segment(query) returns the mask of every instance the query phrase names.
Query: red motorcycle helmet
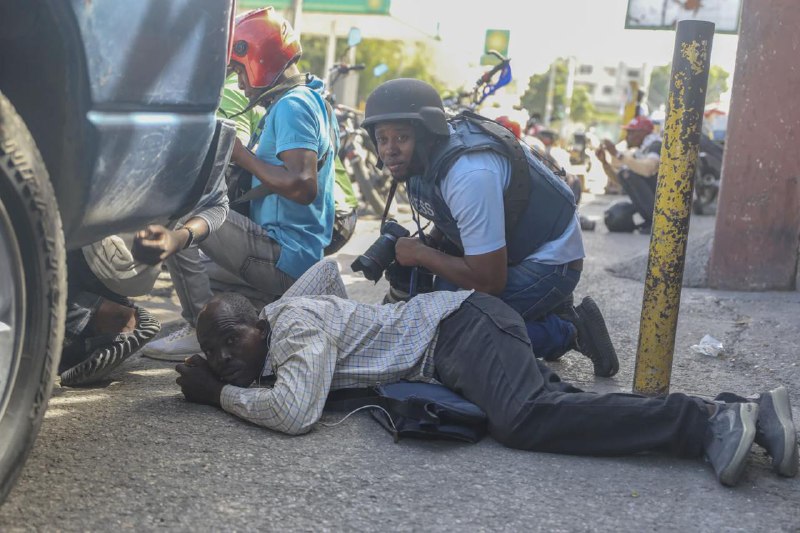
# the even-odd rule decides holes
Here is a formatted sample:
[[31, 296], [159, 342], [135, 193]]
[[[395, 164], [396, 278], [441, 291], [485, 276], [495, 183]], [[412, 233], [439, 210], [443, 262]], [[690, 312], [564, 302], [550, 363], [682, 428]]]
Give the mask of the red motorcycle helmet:
[[517, 139], [520, 139], [521, 135], [521, 127], [519, 123], [515, 121], [504, 115], [497, 118], [496, 121], [514, 134]]
[[282, 72], [301, 57], [302, 51], [300, 43], [288, 21], [276, 13], [272, 6], [244, 13], [236, 18], [233, 32], [233, 49], [230, 62], [236, 62], [244, 67], [250, 85], [255, 88], [267, 88], [273, 85]]

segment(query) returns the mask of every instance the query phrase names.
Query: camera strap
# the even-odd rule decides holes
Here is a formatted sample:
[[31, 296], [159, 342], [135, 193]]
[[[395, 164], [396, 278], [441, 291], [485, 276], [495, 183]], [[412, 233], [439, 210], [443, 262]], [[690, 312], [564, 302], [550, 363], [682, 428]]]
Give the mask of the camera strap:
[[391, 184], [383, 214], [382, 215], [380, 227], [382, 229], [385, 222], [388, 216], [389, 210], [397, 189], [398, 182], [392, 177]]

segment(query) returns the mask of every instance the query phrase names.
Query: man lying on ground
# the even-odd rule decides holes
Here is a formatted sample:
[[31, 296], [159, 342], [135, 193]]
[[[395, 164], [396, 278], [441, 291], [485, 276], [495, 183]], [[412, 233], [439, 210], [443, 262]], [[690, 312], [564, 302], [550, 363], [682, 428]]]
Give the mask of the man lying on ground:
[[[483, 409], [488, 418], [490, 434], [501, 443], [512, 448], [564, 454], [611, 456], [657, 451], [681, 457], [708, 457], [721, 483], [732, 486], [740, 479], [753, 439], [770, 453], [776, 473], [793, 477], [799, 468], [796, 436], [786, 389], [781, 387], [748, 400], [730, 393], [713, 402], [679, 393], [662, 398], [585, 392], [563, 381], [543, 363], [533, 357], [524, 322], [518, 313], [497, 298], [473, 291], [437, 292], [419, 295], [406, 303], [371, 305], [348, 300], [335, 263], [324, 261], [309, 269], [281, 299], [265, 307], [259, 316], [248, 300], [236, 294], [221, 295], [210, 301], [198, 318], [198, 339], [207, 360], [197, 354], [178, 366], [177, 382], [188, 401], [214, 405], [255, 424], [293, 435], [308, 432], [320, 418], [329, 391], [344, 388], [359, 388], [406, 379], [426, 381], [437, 380]], [[274, 374], [272, 388], [249, 388], [254, 383]]]

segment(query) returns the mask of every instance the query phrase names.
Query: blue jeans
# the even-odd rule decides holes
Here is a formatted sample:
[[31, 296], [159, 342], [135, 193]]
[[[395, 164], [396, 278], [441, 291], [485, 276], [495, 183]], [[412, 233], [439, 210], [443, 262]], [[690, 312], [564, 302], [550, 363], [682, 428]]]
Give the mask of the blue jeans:
[[[555, 359], [570, 349], [576, 334], [576, 330], [573, 324], [552, 313], [570, 297], [580, 278], [580, 272], [570, 269], [565, 265], [547, 265], [529, 260], [508, 268], [506, 286], [499, 298], [515, 310], [523, 317], [535, 356], [550, 360]], [[458, 290], [457, 285], [437, 276], [434, 285], [434, 290]]]

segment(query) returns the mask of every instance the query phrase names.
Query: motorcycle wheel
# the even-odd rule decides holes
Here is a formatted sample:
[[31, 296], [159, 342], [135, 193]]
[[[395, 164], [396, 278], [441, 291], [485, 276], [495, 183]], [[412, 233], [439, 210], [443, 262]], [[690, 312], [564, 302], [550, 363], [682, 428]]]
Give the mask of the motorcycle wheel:
[[60, 216], [54, 193], [46, 168], [32, 136], [10, 102], [0, 92], [0, 271], [5, 279], [0, 285], [0, 504], [5, 499], [22, 468], [41, 424], [54, 379], [61, 351], [66, 315], [66, 281], [65, 248]]
[[705, 214], [706, 209], [714, 203], [718, 194], [718, 181], [716, 176], [710, 172], [704, 172], [698, 168], [695, 180], [694, 201], [693, 199], [692, 210], [694, 214], [701, 215]]

